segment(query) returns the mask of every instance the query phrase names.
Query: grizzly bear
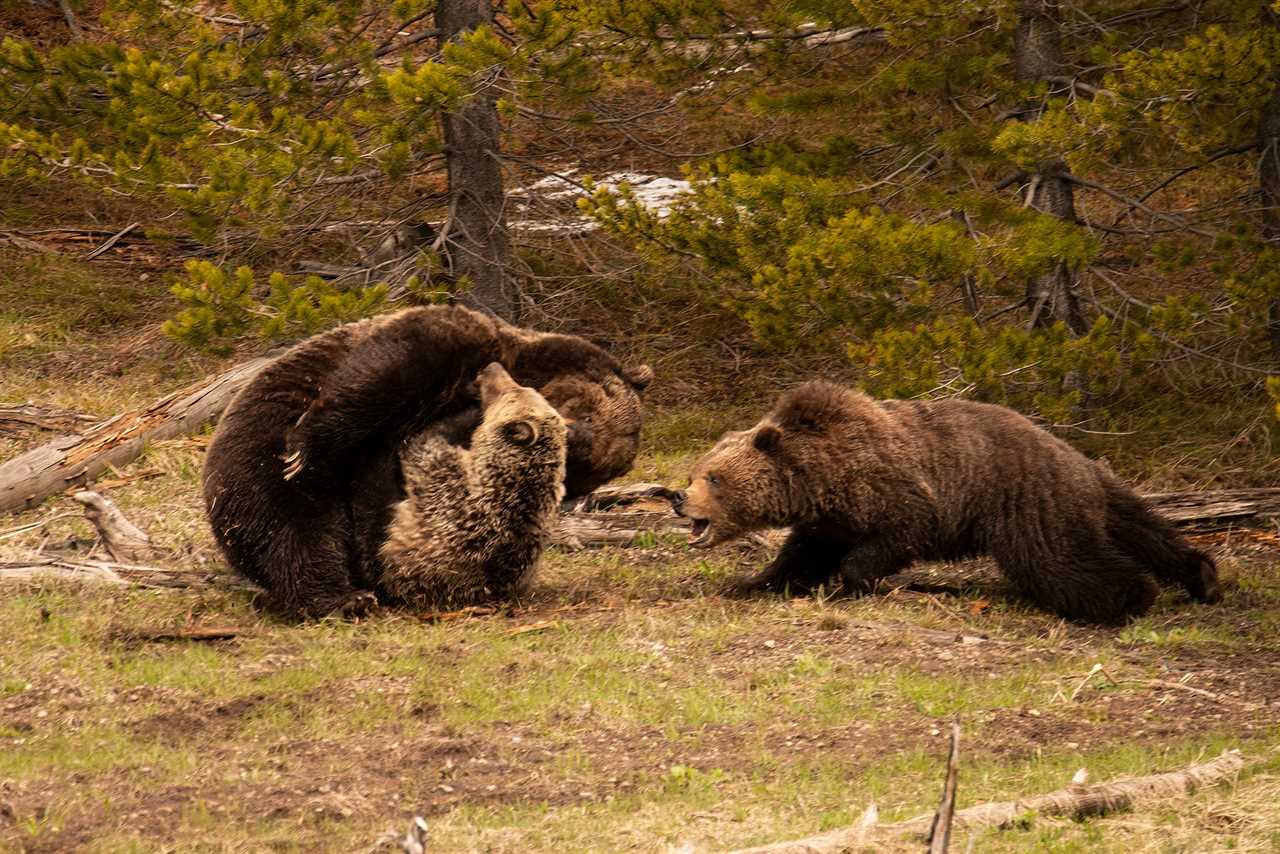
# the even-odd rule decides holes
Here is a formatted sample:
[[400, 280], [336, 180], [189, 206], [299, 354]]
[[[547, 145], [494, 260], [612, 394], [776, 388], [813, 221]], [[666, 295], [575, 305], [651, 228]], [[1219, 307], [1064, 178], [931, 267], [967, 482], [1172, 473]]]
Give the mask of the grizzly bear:
[[517, 385], [499, 363], [492, 363], [478, 377], [483, 419], [471, 438], [469, 451], [458, 447], [437, 432], [429, 431], [409, 442], [400, 456], [406, 497], [396, 505], [381, 548], [377, 590], [385, 602], [422, 609], [441, 606], [460, 607], [492, 599], [511, 598], [524, 590], [531, 580], [563, 495], [567, 430], [563, 417], [535, 390]]
[[1006, 407], [960, 400], [879, 401], [827, 382], [807, 383], [783, 395], [772, 411], [750, 430], [726, 434], [693, 468], [691, 483], [677, 510], [693, 520], [692, 541], [706, 547], [764, 527], [792, 527], [776, 559], [767, 568], [734, 584], [733, 592], [777, 591], [806, 592], [828, 584], [854, 596], [873, 590], [878, 580], [920, 560], [956, 560], [989, 553], [1018, 592], [1049, 611], [1074, 621], [1116, 624], [1148, 610], [1158, 592], [1156, 581], [1180, 584], [1199, 602], [1214, 602], [1220, 598], [1216, 567], [1107, 470]]
[[403, 441], [437, 424], [466, 436], [479, 418], [474, 378], [489, 362], [499, 362], [521, 384], [536, 388], [567, 420], [568, 440], [565, 487], [570, 497], [584, 494], [629, 470], [638, 449], [642, 392], [653, 377], [648, 366], [624, 368], [603, 349], [579, 337], [526, 330], [459, 306], [418, 307], [342, 326], [300, 342], [264, 368], [232, 399], [210, 442], [204, 474], [204, 498], [213, 533], [230, 566], [266, 590], [266, 606], [286, 617], [319, 617], [336, 611], [355, 612], [372, 604], [371, 579], [364, 576], [370, 537], [380, 544], [394, 504], [405, 496], [398, 463]]

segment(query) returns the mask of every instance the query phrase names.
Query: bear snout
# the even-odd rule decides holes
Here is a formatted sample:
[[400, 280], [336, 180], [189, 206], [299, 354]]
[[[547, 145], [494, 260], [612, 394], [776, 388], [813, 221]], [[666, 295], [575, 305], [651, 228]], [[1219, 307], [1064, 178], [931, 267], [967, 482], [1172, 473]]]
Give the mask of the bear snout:
[[685, 502], [688, 494], [683, 490], [675, 490], [669, 499], [672, 508], [676, 515], [681, 517], [685, 517], [684, 508]]

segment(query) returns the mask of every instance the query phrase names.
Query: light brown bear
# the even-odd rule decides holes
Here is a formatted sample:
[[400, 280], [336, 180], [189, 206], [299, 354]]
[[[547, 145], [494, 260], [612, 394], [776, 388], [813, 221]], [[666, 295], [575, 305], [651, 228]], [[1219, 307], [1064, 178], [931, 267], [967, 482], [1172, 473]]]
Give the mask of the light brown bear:
[[676, 509], [693, 520], [693, 543], [707, 547], [765, 527], [791, 527], [790, 535], [771, 566], [736, 583], [735, 592], [769, 591], [803, 593], [829, 584], [855, 596], [873, 590], [878, 580], [920, 560], [956, 560], [989, 553], [1020, 594], [1053, 613], [1072, 620], [1116, 625], [1147, 610], [1158, 593], [1157, 581], [1180, 584], [1199, 602], [1216, 602], [1221, 596], [1215, 565], [1104, 468], [1008, 408], [962, 400], [880, 401], [830, 383], [813, 381], [784, 394], [772, 411], [750, 430], [726, 434], [694, 467], [687, 495]]
[[414, 438], [400, 456], [406, 497], [395, 505], [384, 543], [379, 550], [381, 569], [376, 588], [388, 603], [418, 608], [459, 607], [490, 600], [511, 598], [527, 588], [551, 530], [564, 490], [567, 438], [566, 420], [535, 390], [517, 385], [499, 363], [486, 366], [477, 379], [484, 418], [471, 437], [470, 450], [455, 445], [435, 431]]

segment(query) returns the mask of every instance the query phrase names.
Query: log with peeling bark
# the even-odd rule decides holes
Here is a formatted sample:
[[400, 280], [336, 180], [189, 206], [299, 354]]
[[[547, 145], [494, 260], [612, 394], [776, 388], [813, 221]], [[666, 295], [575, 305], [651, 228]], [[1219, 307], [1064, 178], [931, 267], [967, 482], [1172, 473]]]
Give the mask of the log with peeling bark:
[[[1182, 770], [1092, 785], [1073, 785], [1049, 793], [1017, 800], [979, 804], [954, 813], [953, 821], [956, 827], [972, 829], [1009, 826], [1028, 813], [1079, 820], [1131, 809], [1144, 804], [1186, 797], [1205, 787], [1234, 778], [1246, 765], [1239, 750], [1231, 750], [1208, 762], [1192, 765]], [[801, 839], [736, 850], [731, 854], [839, 854], [870, 841], [907, 837], [922, 839], [935, 820], [932, 813], [901, 822], [878, 826], [874, 839], [867, 840], [865, 827], [845, 828]]]
[[15, 433], [32, 428], [68, 433], [76, 433], [98, 422], [99, 418], [87, 414], [55, 407], [32, 403], [11, 405], [0, 405], [0, 433]]
[[212, 379], [200, 382], [166, 396], [145, 407], [124, 413], [90, 428], [79, 435], [59, 438], [0, 465], [0, 512], [22, 510], [38, 504], [50, 495], [89, 483], [110, 466], [124, 465], [138, 456], [147, 443], [193, 433], [220, 414], [234, 394], [272, 359], [263, 357], [240, 364]]
[[[1151, 493], [1142, 496], [1151, 507], [1178, 526], [1192, 532], [1212, 532], [1237, 527], [1264, 527], [1280, 519], [1280, 488], [1257, 488], [1252, 489]], [[639, 483], [620, 487], [606, 487], [568, 506], [574, 516], [582, 516], [590, 520], [593, 514], [581, 512], [633, 503], [648, 498], [671, 500], [677, 491], [656, 483]], [[674, 516], [659, 514], [641, 514], [652, 518], [650, 530], [656, 533], [680, 533], [688, 530], [687, 521]], [[627, 514], [603, 514], [618, 522], [612, 527], [623, 527], [621, 521]], [[639, 514], [635, 520], [640, 524], [648, 524]]]

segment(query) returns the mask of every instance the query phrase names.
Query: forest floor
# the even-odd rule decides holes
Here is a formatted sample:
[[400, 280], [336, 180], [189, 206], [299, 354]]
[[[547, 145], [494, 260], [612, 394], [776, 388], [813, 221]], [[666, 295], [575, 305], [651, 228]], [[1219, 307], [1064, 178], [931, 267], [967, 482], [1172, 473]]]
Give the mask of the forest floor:
[[[918, 580], [957, 588], [949, 594], [898, 589], [857, 601], [729, 600], [717, 594], [723, 581], [768, 559], [761, 549], [727, 547], [704, 553], [663, 537], [621, 548], [549, 553], [533, 597], [503, 612], [433, 621], [393, 613], [362, 621], [286, 625], [262, 617], [226, 574], [201, 516], [198, 483], [207, 435], [156, 443], [100, 486], [163, 550], [159, 563], [192, 572], [191, 590], [124, 589], [53, 582], [6, 587], [0, 595], [0, 849], [21, 851], [248, 850], [361, 851], [423, 814], [435, 851], [719, 850], [806, 835], [852, 822], [874, 801], [884, 822], [932, 811], [941, 792], [950, 720], [963, 726], [958, 806], [1060, 789], [1083, 766], [1094, 782], [1173, 769], [1238, 747], [1249, 763], [1239, 778], [1176, 802], [1082, 823], [1030, 817], [1013, 828], [977, 833], [974, 851], [1280, 851], [1280, 560], [1275, 532], [1243, 531], [1203, 539], [1229, 579], [1226, 600], [1216, 607], [1193, 606], [1169, 592], [1149, 615], [1118, 631], [1071, 626], [1016, 602], [984, 562], [917, 568]], [[55, 258], [29, 262], [2, 256], [0, 274], [30, 285], [0, 306], [0, 402], [32, 400], [107, 415], [160, 396], [225, 362], [187, 355], [154, 329], [167, 310], [162, 288], [90, 273]], [[693, 456], [726, 427], [751, 421], [747, 409], [657, 397], [634, 478], [680, 483]], [[69, 498], [61, 497], [0, 522], [0, 561], [41, 549], [92, 547], [92, 531]], [[208, 642], [142, 640], [150, 630], [228, 626], [235, 636]], [[0, 461], [49, 438], [34, 433], [0, 437]], [[1194, 468], [1151, 483], [1214, 480], [1221, 475]]]

